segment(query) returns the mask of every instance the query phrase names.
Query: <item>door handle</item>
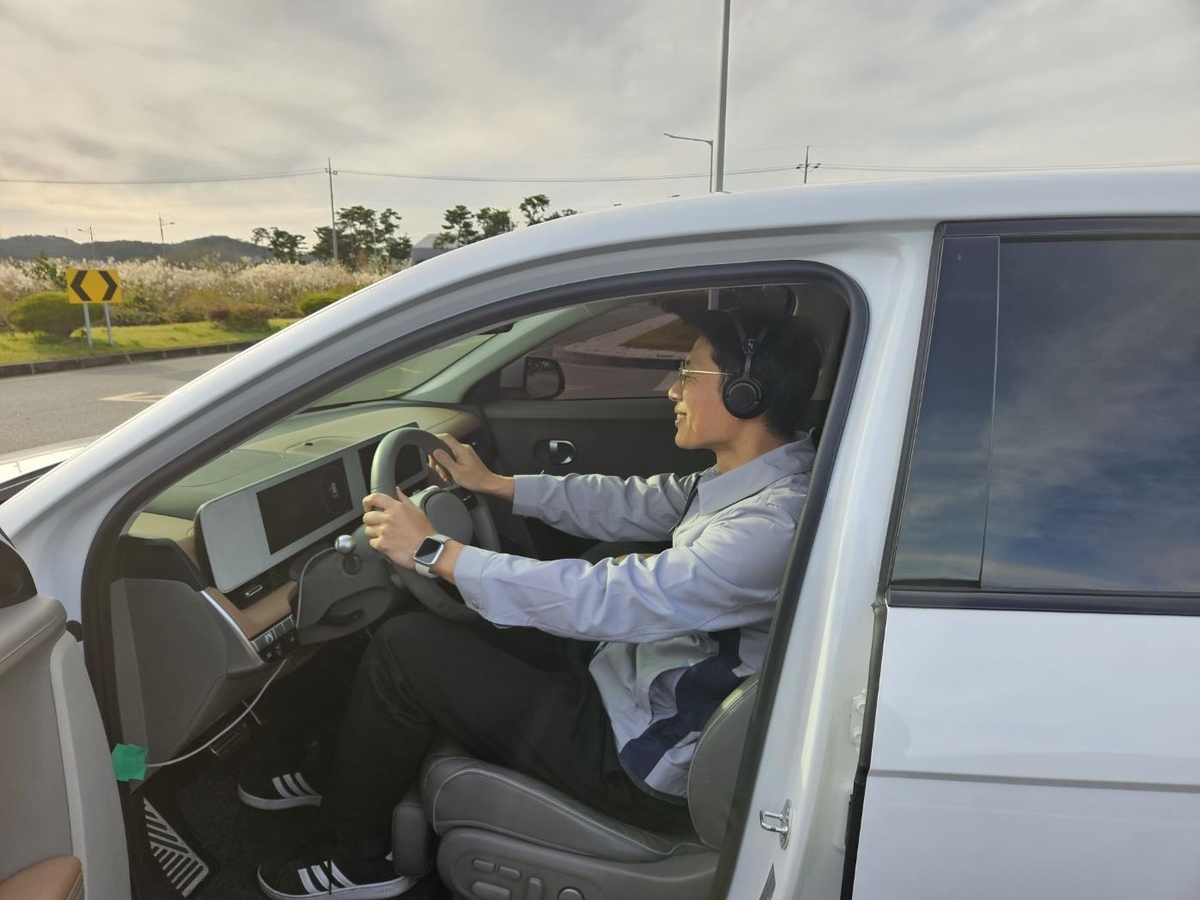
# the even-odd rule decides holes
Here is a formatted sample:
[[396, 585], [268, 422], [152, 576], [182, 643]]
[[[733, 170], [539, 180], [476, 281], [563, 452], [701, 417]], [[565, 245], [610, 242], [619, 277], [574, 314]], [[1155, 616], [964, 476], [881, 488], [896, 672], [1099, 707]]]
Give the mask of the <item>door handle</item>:
[[563, 466], [568, 465], [575, 461], [577, 451], [575, 445], [568, 440], [556, 439], [548, 439], [537, 442], [534, 447], [533, 455], [539, 462], [556, 466]]

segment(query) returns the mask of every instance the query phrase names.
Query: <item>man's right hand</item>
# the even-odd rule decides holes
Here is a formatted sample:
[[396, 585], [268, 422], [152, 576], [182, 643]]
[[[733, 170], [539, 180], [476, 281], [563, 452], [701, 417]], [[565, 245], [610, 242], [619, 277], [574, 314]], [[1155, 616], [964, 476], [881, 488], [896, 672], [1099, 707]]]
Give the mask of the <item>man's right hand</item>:
[[474, 492], [489, 494], [509, 500], [513, 498], [514, 482], [512, 478], [498, 475], [490, 470], [479, 457], [472, 446], [461, 443], [449, 434], [436, 435], [446, 444], [450, 453], [439, 450], [434, 452], [431, 463], [444, 480], [452, 480], [462, 487]]

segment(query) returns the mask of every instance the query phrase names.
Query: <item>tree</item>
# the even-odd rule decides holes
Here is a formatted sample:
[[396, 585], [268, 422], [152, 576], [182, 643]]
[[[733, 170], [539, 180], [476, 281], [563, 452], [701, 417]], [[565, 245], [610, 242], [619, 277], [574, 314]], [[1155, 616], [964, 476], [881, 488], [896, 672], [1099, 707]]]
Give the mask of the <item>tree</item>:
[[[372, 265], [392, 266], [410, 258], [412, 241], [407, 235], [398, 233], [401, 217], [391, 207], [380, 212], [364, 206], [358, 205], [339, 209], [336, 218], [339, 261], [353, 270]], [[319, 260], [332, 260], [331, 230], [327, 225], [314, 229], [317, 240], [311, 254]]]
[[[316, 259], [322, 261], [331, 261], [333, 258], [331, 236], [331, 230], [329, 226], [321, 226], [314, 229], [316, 240], [310, 254]], [[343, 235], [339, 229], [338, 236], [338, 249], [340, 258], [344, 258], [343, 249]]]
[[442, 232], [435, 240], [434, 247], [441, 247], [451, 244], [461, 246], [472, 243], [480, 239], [480, 235], [475, 223], [474, 214], [464, 205], [460, 204], [445, 211]]
[[544, 194], [535, 194], [527, 197], [522, 201], [519, 207], [525, 218], [527, 226], [576, 214], [578, 210], [567, 208], [560, 211], [548, 212], [550, 201], [548, 196]]
[[261, 246], [268, 243], [270, 236], [270, 229], [263, 227], [257, 227], [253, 229], [251, 236], [251, 243], [257, 246]]
[[304, 251], [303, 245], [306, 239], [300, 234], [294, 234], [280, 228], [272, 228], [269, 238], [269, 247], [275, 260], [294, 263], [300, 262], [300, 257]]
[[513, 221], [509, 210], [484, 207], [477, 212], [475, 217], [480, 230], [479, 240], [512, 231], [516, 226]]

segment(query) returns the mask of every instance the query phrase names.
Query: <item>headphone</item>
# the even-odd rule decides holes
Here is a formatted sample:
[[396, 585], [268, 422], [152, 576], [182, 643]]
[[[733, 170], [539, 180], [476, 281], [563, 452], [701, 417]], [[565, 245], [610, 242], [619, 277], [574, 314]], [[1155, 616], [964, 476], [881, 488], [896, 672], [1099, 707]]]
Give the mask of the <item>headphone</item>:
[[[722, 399], [726, 410], [737, 419], [752, 419], [763, 413], [769, 399], [769, 393], [766, 385], [750, 373], [754, 356], [773, 323], [766, 323], [755, 338], [748, 338], [740, 318], [734, 311], [732, 315], [744, 357], [741, 375], [727, 379], [722, 392]], [[798, 303], [795, 294], [789, 291], [787, 306], [778, 325], [790, 320]]]

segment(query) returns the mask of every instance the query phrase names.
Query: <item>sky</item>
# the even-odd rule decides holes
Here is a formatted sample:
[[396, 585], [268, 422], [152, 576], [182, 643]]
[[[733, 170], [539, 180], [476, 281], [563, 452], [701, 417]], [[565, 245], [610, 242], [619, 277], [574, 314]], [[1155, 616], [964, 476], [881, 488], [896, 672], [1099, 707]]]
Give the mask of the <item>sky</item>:
[[[0, 236], [53, 233], [78, 239], [91, 226], [97, 240], [159, 240], [159, 216], [168, 242], [220, 233], [248, 239], [255, 226], [279, 227], [308, 236], [331, 215], [326, 159], [332, 159], [334, 204], [395, 208], [413, 239], [439, 229], [444, 209], [459, 204], [513, 209], [529, 194], [546, 193], [554, 206], [589, 210], [700, 194], [708, 191], [709, 147], [665, 138], [663, 132], [713, 139], [717, 132], [722, 0], [474, 0], [341, 0], [105, 0], [0, 0]], [[801, 184], [805, 145], [811, 145], [809, 184], [958, 173], [963, 169], [1200, 163], [1200, 0], [840, 0], [834, 3], [732, 0], [724, 188], [733, 192]], [[112, 182], [199, 180], [197, 184], [112, 184]], [[284, 174], [288, 176], [212, 182], [207, 179]]]

